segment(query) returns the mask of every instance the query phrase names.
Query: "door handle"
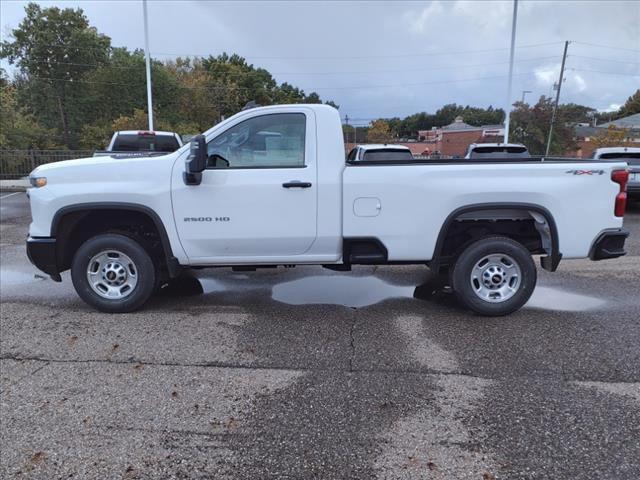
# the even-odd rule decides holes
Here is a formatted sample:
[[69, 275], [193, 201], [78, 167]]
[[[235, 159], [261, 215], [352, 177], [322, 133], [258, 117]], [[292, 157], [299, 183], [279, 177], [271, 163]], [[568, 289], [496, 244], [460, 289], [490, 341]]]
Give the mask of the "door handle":
[[283, 187], [288, 189], [289, 188], [310, 188], [312, 185], [312, 183], [308, 182], [294, 181], [290, 181], [292, 182], [287, 182], [282, 184]]

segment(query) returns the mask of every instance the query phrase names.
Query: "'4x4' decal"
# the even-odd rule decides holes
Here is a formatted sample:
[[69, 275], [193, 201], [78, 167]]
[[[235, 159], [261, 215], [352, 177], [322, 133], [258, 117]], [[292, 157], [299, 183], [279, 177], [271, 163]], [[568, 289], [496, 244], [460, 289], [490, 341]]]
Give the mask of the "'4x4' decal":
[[606, 172], [603, 170], [569, 170], [564, 173], [578, 175], [602, 175]]

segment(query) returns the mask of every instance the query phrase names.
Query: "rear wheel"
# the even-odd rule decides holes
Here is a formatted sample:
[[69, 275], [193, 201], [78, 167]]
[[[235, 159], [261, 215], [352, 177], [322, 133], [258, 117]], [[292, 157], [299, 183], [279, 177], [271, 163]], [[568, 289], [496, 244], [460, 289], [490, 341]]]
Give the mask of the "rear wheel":
[[150, 298], [156, 284], [156, 269], [148, 252], [135, 239], [119, 234], [102, 234], [88, 240], [78, 249], [72, 261], [71, 274], [74, 287], [79, 296], [87, 303], [101, 311], [112, 313], [129, 312], [139, 308]]
[[475, 242], [468, 246], [456, 260], [452, 274], [452, 286], [459, 300], [468, 308], [479, 314], [489, 316], [500, 316], [509, 314], [521, 308], [529, 299], [536, 285], [537, 275], [535, 264], [528, 250], [519, 243], [506, 237], [489, 237]]

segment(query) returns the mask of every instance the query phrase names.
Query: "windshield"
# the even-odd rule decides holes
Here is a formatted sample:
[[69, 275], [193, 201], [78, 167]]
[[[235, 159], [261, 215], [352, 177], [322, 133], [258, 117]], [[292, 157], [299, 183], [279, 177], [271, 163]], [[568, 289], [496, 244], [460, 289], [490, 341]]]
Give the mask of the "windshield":
[[142, 151], [171, 152], [177, 150], [180, 146], [176, 138], [172, 135], [127, 134], [119, 134], [115, 140], [111, 151], [122, 152]]
[[530, 155], [525, 147], [515, 146], [493, 146], [489, 147], [477, 147], [472, 150], [470, 154], [471, 159], [478, 158], [476, 159], [487, 158], [528, 158]]

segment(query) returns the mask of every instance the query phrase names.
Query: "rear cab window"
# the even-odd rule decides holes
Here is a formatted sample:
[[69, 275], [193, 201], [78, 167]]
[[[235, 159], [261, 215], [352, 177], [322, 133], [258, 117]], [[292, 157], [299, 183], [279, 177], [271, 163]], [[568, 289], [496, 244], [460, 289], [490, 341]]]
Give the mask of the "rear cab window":
[[506, 147], [499, 147], [493, 146], [491, 147], [477, 147], [472, 150], [470, 154], [470, 159], [500, 158], [529, 158], [530, 155], [526, 147], [518, 147], [514, 146]]
[[365, 150], [361, 160], [365, 162], [399, 162], [413, 160], [413, 155], [408, 149], [400, 149], [386, 148], [384, 149], [373, 149]]

